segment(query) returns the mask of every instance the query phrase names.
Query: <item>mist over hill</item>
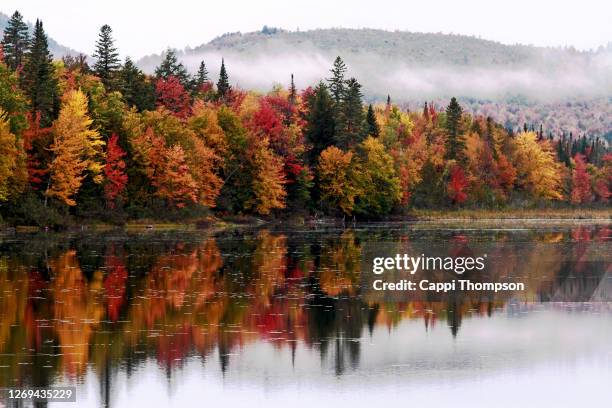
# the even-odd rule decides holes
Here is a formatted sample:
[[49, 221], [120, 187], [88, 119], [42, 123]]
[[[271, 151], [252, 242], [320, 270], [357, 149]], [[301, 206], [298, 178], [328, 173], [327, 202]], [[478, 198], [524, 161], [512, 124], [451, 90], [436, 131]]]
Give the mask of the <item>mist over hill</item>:
[[[326, 29], [292, 32], [266, 27], [260, 32], [226, 34], [196, 48], [183, 50], [181, 57], [186, 66], [194, 72], [201, 59], [207, 63], [211, 72], [216, 73], [222, 56], [224, 57], [234, 83], [246, 88], [268, 89], [275, 83], [287, 83], [290, 74], [294, 73], [297, 85], [304, 88], [328, 76], [328, 71], [334, 58], [339, 54], [349, 66], [349, 76], [355, 76], [363, 85], [364, 92], [368, 98], [382, 99], [390, 92], [395, 100], [419, 100], [454, 96], [502, 100], [519, 96], [534, 101], [552, 101], [569, 98], [595, 98], [612, 96], [612, 43], [595, 51], [581, 52], [571, 48], [548, 48], [520, 45], [506, 45], [469, 36], [362, 29]], [[141, 59], [138, 64], [146, 71], [151, 72], [161, 59], [161, 55], [152, 55]]]
[[[73, 55], [75, 56], [79, 54], [79, 52], [60, 44], [55, 40], [50, 37], [48, 39], [49, 49], [55, 58], [59, 59], [64, 56], [69, 55]], [[5, 14], [0, 12], [0, 39], [2, 38], [2, 34], [10, 18], [9, 16]], [[30, 30], [30, 33], [32, 33], [34, 27], [32, 23], [28, 21], [28, 26]]]

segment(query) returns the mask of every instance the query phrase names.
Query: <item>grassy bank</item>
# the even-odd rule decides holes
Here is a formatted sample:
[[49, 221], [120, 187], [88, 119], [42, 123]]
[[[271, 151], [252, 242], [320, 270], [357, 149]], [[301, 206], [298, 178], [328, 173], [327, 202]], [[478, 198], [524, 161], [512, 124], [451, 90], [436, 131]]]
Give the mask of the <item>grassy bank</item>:
[[502, 209], [498, 210], [484, 209], [431, 210], [423, 209], [411, 211], [409, 215], [412, 219], [429, 221], [442, 220], [492, 220], [490, 219], [544, 220], [612, 220], [612, 208], [587, 209], [581, 208], [565, 208], [561, 209], [546, 208], [542, 209]]

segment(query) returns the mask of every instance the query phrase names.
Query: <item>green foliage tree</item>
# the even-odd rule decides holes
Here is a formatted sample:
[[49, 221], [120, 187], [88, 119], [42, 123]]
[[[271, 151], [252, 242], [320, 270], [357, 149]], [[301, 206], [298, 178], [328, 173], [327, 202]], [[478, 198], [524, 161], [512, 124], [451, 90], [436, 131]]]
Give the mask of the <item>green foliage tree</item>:
[[29, 98], [31, 110], [35, 113], [40, 112], [40, 122], [41, 126], [49, 126], [55, 117], [55, 113], [59, 102], [57, 86], [57, 81], [54, 75], [54, 68], [52, 62], [52, 56], [48, 47], [48, 40], [41, 21], [37, 20], [35, 26], [30, 52], [23, 70], [22, 81], [22, 87]]
[[18, 81], [16, 73], [11, 70], [5, 64], [0, 61], [0, 107], [9, 117], [10, 129], [13, 134], [20, 135], [28, 125], [26, 117], [27, 109], [27, 100], [18, 86]]
[[29, 33], [27, 24], [23, 20], [22, 15], [16, 10], [9, 20], [5, 29], [1, 44], [2, 44], [4, 56], [4, 60], [8, 67], [13, 71], [22, 66], [25, 60], [25, 56], [29, 46]]
[[309, 155], [311, 164], [315, 164], [323, 150], [334, 144], [335, 124], [333, 112], [333, 101], [327, 87], [324, 83], [320, 82], [309, 99], [308, 104], [308, 108], [307, 123], [305, 131], [306, 140], [310, 145]]
[[189, 75], [186, 69], [182, 63], [178, 61], [175, 50], [168, 48], [165, 53], [164, 58], [159, 66], [155, 70], [155, 75], [157, 79], [161, 79], [168, 80], [171, 76], [176, 77], [185, 88], [189, 88], [191, 80]]
[[218, 97], [222, 100], [226, 101], [229, 96], [231, 89], [229, 82], [229, 78], [226, 70], [223, 57], [222, 62], [220, 70], [219, 78], [217, 84], [217, 89]]
[[347, 70], [346, 66], [344, 62], [339, 55], [337, 56], [330, 71], [332, 75], [327, 80], [329, 84], [329, 90], [333, 98], [334, 103], [339, 107], [340, 106], [345, 93], [345, 81], [344, 76]]
[[202, 86], [208, 82], [209, 82], [209, 74], [204, 61], [201, 61], [196, 74], [192, 82], [192, 89], [197, 92], [199, 90], [200, 90]]
[[372, 104], [369, 104], [367, 114], [366, 116], [367, 130], [368, 135], [372, 136], [377, 137], [380, 135], [380, 130], [375, 114]]
[[128, 56], [118, 74], [120, 90], [123, 95], [128, 106], [134, 106], [139, 112], [147, 110], [153, 110], [155, 107], [155, 92], [154, 85], [148, 80], [144, 74], [132, 61]]
[[368, 137], [359, 145], [360, 161], [360, 167], [357, 173], [358, 196], [356, 201], [355, 210], [356, 213], [372, 217], [378, 217], [390, 213], [394, 206], [400, 202], [401, 196], [400, 180], [395, 171], [393, 158], [385, 151], [385, 147], [380, 140], [372, 137]]
[[450, 102], [446, 109], [446, 128], [447, 132], [446, 149], [446, 156], [447, 160], [456, 160], [460, 163], [465, 163], [465, 141], [462, 134], [461, 123], [463, 110], [457, 101], [455, 97], [452, 97]]
[[115, 90], [115, 76], [120, 67], [120, 63], [119, 56], [112, 37], [112, 28], [108, 25], [103, 25], [100, 30], [98, 41], [96, 43], [96, 49], [93, 55], [97, 60], [94, 66], [94, 71], [96, 74], [102, 81], [107, 90]]
[[336, 118], [336, 144], [343, 149], [347, 149], [357, 145], [365, 138], [365, 118], [362, 100], [361, 86], [355, 78], [350, 78], [346, 83], [343, 96], [341, 102], [341, 112]]
[[296, 86], [294, 80], [294, 76], [295, 75], [291, 74], [291, 80], [289, 90], [289, 95], [288, 99], [291, 104], [295, 104], [296, 103], [297, 95], [297, 91]]

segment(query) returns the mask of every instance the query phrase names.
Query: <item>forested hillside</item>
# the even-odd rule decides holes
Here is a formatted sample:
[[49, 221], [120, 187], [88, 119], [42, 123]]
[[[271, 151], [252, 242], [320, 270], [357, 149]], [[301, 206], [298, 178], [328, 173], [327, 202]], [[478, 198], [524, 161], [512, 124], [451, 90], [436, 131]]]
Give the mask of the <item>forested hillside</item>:
[[[422, 100], [446, 100], [455, 95], [471, 113], [489, 115], [494, 110], [496, 120], [516, 130], [525, 123], [536, 128], [543, 124], [546, 132], [560, 138], [563, 132], [591, 136], [600, 136], [612, 130], [612, 44], [593, 51], [580, 51], [570, 48], [549, 48], [520, 45], [506, 45], [469, 36], [365, 29], [326, 29], [307, 31], [288, 31], [265, 27], [262, 31], [251, 33], [228, 33], [198, 47], [176, 52], [188, 69], [194, 73], [200, 60], [218, 60], [222, 57], [231, 64], [234, 80], [244, 87], [265, 91], [276, 83], [284, 83], [287, 71], [294, 73], [297, 86], [307, 86], [326, 77], [329, 65], [337, 55], [341, 55], [349, 67], [349, 75], [364, 79], [363, 96], [370, 102], [383, 102], [388, 94], [403, 106], [422, 104]], [[141, 59], [137, 64], [151, 74], [164, 55], [154, 55]]]
[[[360, 81], [349, 75], [351, 70], [339, 55], [328, 69], [326, 79], [298, 88], [290, 71], [285, 74], [287, 86], [276, 86], [264, 93], [241, 88], [232, 79], [232, 66], [224, 59], [199, 62], [197, 71], [192, 75], [171, 49], [150, 74], [143, 73], [129, 58], [120, 61], [110, 26], [102, 26], [91, 64], [79, 56], [53, 60], [42, 21], [37, 21], [32, 37], [20, 14], [13, 15], [3, 34], [0, 66], [0, 215], [9, 223], [63, 226], [75, 219], [99, 220], [121, 223], [128, 219], [201, 217], [212, 213], [272, 216], [323, 214], [369, 219], [405, 214], [413, 208], [488, 208], [548, 206], [608, 206], [612, 184], [612, 154], [601, 140], [567, 134], [556, 139], [541, 129], [527, 126], [515, 131], [487, 116], [468, 114], [454, 96], [441, 105], [427, 103], [410, 111], [400, 108], [389, 96], [384, 103], [365, 104]], [[208, 70], [219, 72], [214, 81]]]

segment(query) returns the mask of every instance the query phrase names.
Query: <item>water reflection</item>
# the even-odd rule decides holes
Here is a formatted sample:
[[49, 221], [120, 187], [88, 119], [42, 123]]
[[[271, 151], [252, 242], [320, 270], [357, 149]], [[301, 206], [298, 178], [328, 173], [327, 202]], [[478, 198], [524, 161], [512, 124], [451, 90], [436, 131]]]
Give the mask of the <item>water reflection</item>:
[[[295, 371], [298, 347], [318, 355], [320, 365], [328, 365], [337, 377], [359, 369], [364, 347], [376, 332], [384, 328], [388, 337], [407, 342], [399, 327], [404, 322], [422, 322], [421, 331], [427, 332], [438, 326], [447, 327], [448, 338], [461, 337], [464, 320], [499, 314], [511, 319], [542, 308], [542, 302], [554, 302], [544, 308], [595, 316], [610, 316], [610, 230], [608, 226], [555, 227], [500, 230], [385, 225], [361, 227], [347, 230], [314, 230], [292, 231], [274, 230], [236, 231], [213, 236], [191, 233], [176, 234], [47, 236], [5, 237], [0, 248], [0, 386], [47, 386], [62, 381], [88, 382], [88, 373], [94, 373], [107, 406], [112, 400], [111, 378], [118, 370], [129, 377], [153, 359], [169, 379], [195, 357], [204, 365], [217, 364], [225, 374], [235, 353], [248, 353], [251, 345], [265, 343], [282, 352], [272, 359], [289, 358]], [[490, 262], [486, 273], [491, 277], [510, 277], [526, 282], [527, 292], [494, 296], [449, 294], [442, 299], [393, 301], [366, 292], [362, 289], [364, 248], [371, 242], [388, 242], [418, 252], [441, 243], [449, 254], [470, 254], [477, 245], [489, 244], [489, 256], [502, 261]], [[369, 345], [383, 356], [386, 346]], [[427, 357], [414, 364], [428, 365]], [[441, 281], [449, 276], [433, 273]], [[402, 347], [396, 343], [390, 349]]]

